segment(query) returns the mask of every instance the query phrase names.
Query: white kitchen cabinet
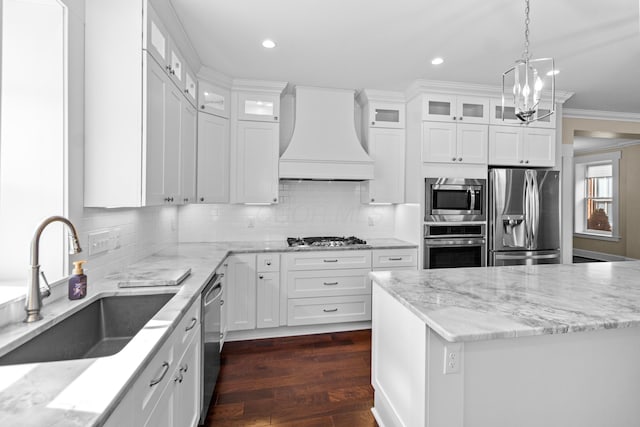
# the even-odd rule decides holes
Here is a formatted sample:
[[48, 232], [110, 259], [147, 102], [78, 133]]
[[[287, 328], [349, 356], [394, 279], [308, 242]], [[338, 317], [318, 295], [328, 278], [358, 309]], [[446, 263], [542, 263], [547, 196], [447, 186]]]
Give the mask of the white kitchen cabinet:
[[197, 122], [196, 109], [190, 103], [183, 100], [181, 105], [180, 146], [180, 202], [186, 204], [196, 202], [196, 120]]
[[215, 115], [199, 112], [198, 116], [197, 187], [197, 203], [229, 203], [229, 147], [230, 143], [229, 136], [229, 120]]
[[405, 108], [404, 103], [382, 102], [374, 101], [376, 102], [370, 102], [365, 109], [368, 120], [366, 123], [366, 127], [381, 128], [405, 129]]
[[555, 129], [549, 129], [530, 127], [490, 126], [489, 149], [489, 164], [496, 166], [550, 167], [555, 167], [555, 158], [556, 146]]
[[201, 329], [199, 324], [194, 328], [192, 338], [180, 360], [178, 362], [170, 383], [168, 387], [172, 387], [173, 401], [172, 426], [177, 427], [197, 427], [200, 415], [200, 410], [201, 376], [199, 370], [202, 352], [201, 347]]
[[422, 162], [472, 164], [487, 164], [488, 125], [430, 122], [423, 122], [422, 137]]
[[200, 80], [198, 84], [198, 99], [199, 111], [227, 118], [230, 118], [230, 92], [227, 90], [205, 81]]
[[279, 327], [280, 301], [280, 254], [275, 253], [257, 254], [257, 301], [256, 306], [257, 328]]
[[232, 179], [232, 203], [277, 203], [279, 178], [278, 173], [279, 151], [279, 124], [251, 121], [238, 121], [236, 127], [236, 136], [232, 150], [232, 164], [233, 168]]
[[237, 116], [239, 120], [274, 122], [279, 122], [280, 110], [280, 93], [245, 92], [238, 92], [237, 95]]
[[489, 123], [489, 100], [484, 98], [460, 96], [441, 94], [426, 94], [423, 99], [423, 120], [428, 121], [434, 121], [474, 123], [486, 124]]
[[[146, 142], [145, 183], [142, 197], [144, 206], [154, 205], [179, 203], [180, 191], [180, 121], [182, 106], [182, 96], [153, 58], [146, 57], [147, 75], [145, 88], [146, 124]], [[117, 173], [123, 172], [118, 169]]]
[[227, 304], [227, 319], [228, 331], [256, 329], [256, 258], [255, 254], [239, 254], [230, 256], [227, 260], [226, 275], [225, 306]]
[[309, 325], [371, 320], [371, 284], [368, 274], [371, 269], [371, 250], [352, 250], [350, 251], [323, 251], [286, 254], [285, 261], [287, 288], [287, 326]]
[[[503, 121], [502, 104], [502, 99], [491, 99], [490, 104], [491, 113], [490, 118], [490, 124], [503, 126], [507, 125], [535, 127], [542, 128], [556, 128], [556, 113], [552, 114], [549, 116], [525, 125], [521, 120], [516, 117], [515, 112], [515, 107], [512, 101], [505, 101], [504, 117]], [[550, 103], [543, 101], [541, 101], [538, 115], [542, 116], [548, 113], [551, 107]]]
[[417, 249], [412, 249], [409, 248], [405, 249], [376, 249], [372, 251], [372, 266], [374, 271], [378, 270], [401, 269], [416, 269], [418, 265], [417, 254]]
[[189, 101], [195, 106], [197, 105], [197, 98], [198, 94], [197, 87], [197, 82], [195, 78], [193, 73], [187, 67], [185, 73], [185, 89], [184, 91]]
[[405, 129], [375, 128], [371, 127], [367, 129], [366, 145], [369, 156], [374, 160], [374, 179], [361, 183], [361, 199], [362, 203], [404, 203], [405, 157]]
[[170, 39], [165, 27], [155, 14], [147, 0], [140, 2], [87, 0], [85, 14], [85, 165], [84, 202], [86, 207], [135, 207], [183, 203], [181, 196], [181, 122], [183, 103], [189, 102], [182, 88], [173, 82], [165, 63], [171, 59]]
[[279, 272], [258, 272], [257, 289], [257, 328], [279, 327], [280, 296], [280, 283]]

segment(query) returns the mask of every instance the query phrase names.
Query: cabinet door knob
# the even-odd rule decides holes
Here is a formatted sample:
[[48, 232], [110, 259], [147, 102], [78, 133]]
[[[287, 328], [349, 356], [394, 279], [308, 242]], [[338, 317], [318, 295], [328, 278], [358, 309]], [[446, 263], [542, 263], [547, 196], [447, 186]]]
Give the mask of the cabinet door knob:
[[520, 160], [521, 165], [523, 162], [523, 160]]
[[189, 89], [184, 89], [184, 93], [188, 94], [189, 93]]
[[460, 156], [458, 159], [458, 161], [462, 161], [463, 160]]
[[262, 279], [265, 277], [262, 275], [257, 276], [260, 278], [258, 279]]
[[456, 161], [456, 158], [454, 157], [453, 156], [452, 161]]
[[201, 197], [200, 200], [202, 202], [204, 202], [205, 198], [204, 200], [204, 197]]
[[375, 202], [375, 199], [373, 198], [371, 198], [371, 202]]
[[183, 200], [184, 202], [188, 202], [189, 200], [189, 198], [184, 198]]
[[268, 260], [266, 263], [267, 266], [270, 266], [271, 264], [270, 260], [269, 262]]
[[462, 115], [459, 119], [461, 122], [463, 119]]
[[273, 202], [277, 202], [277, 198], [273, 198]]
[[527, 160], [526, 159], [525, 164], [528, 164], [529, 162], [529, 160]]
[[457, 117], [453, 116], [453, 120], [457, 120]]
[[274, 120], [278, 121], [276, 120], [278, 120], [278, 116], [274, 116]]
[[205, 109], [205, 105], [201, 105], [200, 108], [204, 110]]
[[372, 120], [371, 125], [375, 125], [375, 121], [373, 121]]

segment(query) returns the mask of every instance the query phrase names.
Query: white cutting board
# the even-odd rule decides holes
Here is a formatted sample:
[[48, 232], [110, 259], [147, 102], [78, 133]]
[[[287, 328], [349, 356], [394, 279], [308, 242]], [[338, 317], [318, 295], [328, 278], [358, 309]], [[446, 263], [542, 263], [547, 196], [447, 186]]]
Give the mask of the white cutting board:
[[145, 287], [174, 286], [179, 285], [191, 272], [190, 268], [173, 269], [167, 268], [156, 268], [152, 270], [143, 270], [132, 272], [117, 273], [106, 277], [109, 279], [118, 280], [118, 287], [124, 288], [129, 287]]

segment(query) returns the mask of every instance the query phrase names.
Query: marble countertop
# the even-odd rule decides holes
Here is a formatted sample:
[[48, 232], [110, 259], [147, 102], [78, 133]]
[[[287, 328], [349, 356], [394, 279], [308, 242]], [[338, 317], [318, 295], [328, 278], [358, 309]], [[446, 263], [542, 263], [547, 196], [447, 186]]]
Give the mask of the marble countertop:
[[[211, 243], [184, 243], [173, 246], [135, 263], [125, 271], [95, 282], [89, 277], [88, 296], [82, 300], [70, 301], [65, 297], [60, 286], [52, 291], [63, 297], [44, 300], [42, 313], [44, 320], [27, 325], [18, 320], [0, 328], [0, 355], [5, 354], [75, 312], [104, 296], [176, 293], [174, 297], [153, 317], [149, 327], [144, 327], [120, 352], [108, 357], [67, 361], [0, 366], [0, 425], [30, 427], [52, 426], [79, 427], [102, 425], [161, 346], [179, 323], [186, 311], [196, 299], [210, 276], [230, 253], [288, 252], [314, 250], [346, 250], [416, 248], [414, 244], [395, 239], [370, 239], [366, 245], [336, 248], [288, 248], [285, 241], [227, 242]], [[182, 270], [191, 268], [191, 274], [178, 286], [119, 288], [118, 283], [123, 275], [134, 275], [158, 269]], [[19, 299], [6, 304], [23, 304]], [[15, 308], [1, 312], [16, 312]], [[23, 316], [23, 310], [19, 310], [19, 315]]]
[[369, 274], [376, 283], [426, 323], [429, 327], [449, 342], [486, 340], [640, 326], [640, 261], [574, 264], [450, 269], [415, 271], [373, 272]]

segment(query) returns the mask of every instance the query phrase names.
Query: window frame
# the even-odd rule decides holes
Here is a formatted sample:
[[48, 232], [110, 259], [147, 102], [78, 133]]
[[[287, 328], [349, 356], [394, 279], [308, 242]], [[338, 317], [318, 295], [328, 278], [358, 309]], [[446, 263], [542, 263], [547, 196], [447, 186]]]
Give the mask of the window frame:
[[[621, 156], [621, 151], [618, 151], [578, 156], [574, 157], [574, 237], [588, 238], [597, 240], [618, 241], [621, 239], [619, 232], [619, 163]], [[611, 232], [605, 231], [591, 230], [587, 229], [587, 197], [586, 184], [588, 166], [598, 165], [601, 164], [611, 164], [612, 168], [612, 192], [611, 196], [612, 202], [610, 220], [612, 227]]]

